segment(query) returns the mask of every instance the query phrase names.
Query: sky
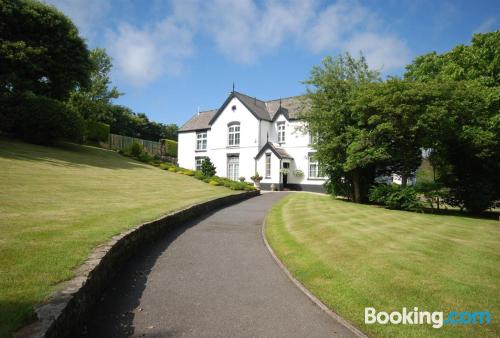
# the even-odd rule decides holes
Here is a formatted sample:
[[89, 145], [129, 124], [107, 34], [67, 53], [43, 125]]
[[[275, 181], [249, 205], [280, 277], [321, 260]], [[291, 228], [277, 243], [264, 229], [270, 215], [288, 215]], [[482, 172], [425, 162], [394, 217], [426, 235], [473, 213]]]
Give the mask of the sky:
[[113, 59], [112, 82], [123, 94], [115, 103], [127, 106], [136, 112], [143, 112], [153, 121], [182, 125], [196, 112], [220, 107], [232, 89], [233, 82], [237, 91], [266, 100], [303, 94], [306, 88], [302, 82], [308, 78], [311, 68], [328, 55], [334, 56], [347, 51], [354, 55], [363, 52], [371, 68], [380, 69], [383, 76], [403, 74], [405, 66], [417, 56], [433, 51], [442, 53], [459, 44], [468, 44], [474, 33], [493, 31], [500, 28], [500, 1], [395, 0], [337, 1], [305, 0], [231, 0], [44, 0], [56, 7], [72, 19], [90, 48], [103, 47]]

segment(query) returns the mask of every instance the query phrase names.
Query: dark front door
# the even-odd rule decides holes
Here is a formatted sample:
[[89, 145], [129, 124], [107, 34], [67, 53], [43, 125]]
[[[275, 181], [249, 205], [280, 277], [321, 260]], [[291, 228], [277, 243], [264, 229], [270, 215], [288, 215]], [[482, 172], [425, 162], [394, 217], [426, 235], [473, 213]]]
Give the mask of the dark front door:
[[[283, 188], [286, 188], [287, 186], [287, 176], [288, 176], [287, 172], [285, 172], [283, 174]], [[287, 171], [289, 170], [290, 164], [285, 162], [283, 164], [283, 169], [285, 169]]]

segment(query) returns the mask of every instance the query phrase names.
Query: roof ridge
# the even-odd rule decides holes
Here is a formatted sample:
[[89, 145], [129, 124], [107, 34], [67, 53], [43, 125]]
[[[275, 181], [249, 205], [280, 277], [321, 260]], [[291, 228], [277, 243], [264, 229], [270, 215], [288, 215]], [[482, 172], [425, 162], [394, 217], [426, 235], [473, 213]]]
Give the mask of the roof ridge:
[[236, 91], [233, 92], [236, 94], [242, 95], [244, 96], [251, 99], [261, 101], [259, 102], [265, 103], [266, 101], [259, 99], [254, 96], [255, 97]]
[[280, 98], [276, 99], [272, 99], [264, 101], [266, 103], [274, 102], [275, 101], [284, 100], [288, 99], [302, 97], [306, 95], [304, 94], [300, 95], [297, 95], [285, 97]]

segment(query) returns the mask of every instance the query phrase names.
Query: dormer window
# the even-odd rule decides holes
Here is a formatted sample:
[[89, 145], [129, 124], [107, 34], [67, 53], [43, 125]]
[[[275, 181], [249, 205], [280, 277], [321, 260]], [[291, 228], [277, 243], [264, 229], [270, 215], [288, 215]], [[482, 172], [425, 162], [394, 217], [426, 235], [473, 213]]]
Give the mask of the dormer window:
[[196, 150], [199, 151], [206, 151], [207, 149], [207, 132], [205, 131], [201, 131], [196, 133]]
[[240, 126], [239, 122], [233, 122], [228, 125], [228, 146], [239, 146], [240, 144]]
[[283, 144], [281, 143], [285, 143], [285, 134], [286, 136], [285, 127], [285, 123], [283, 122], [279, 122], [277, 126], [278, 130], [278, 143]]

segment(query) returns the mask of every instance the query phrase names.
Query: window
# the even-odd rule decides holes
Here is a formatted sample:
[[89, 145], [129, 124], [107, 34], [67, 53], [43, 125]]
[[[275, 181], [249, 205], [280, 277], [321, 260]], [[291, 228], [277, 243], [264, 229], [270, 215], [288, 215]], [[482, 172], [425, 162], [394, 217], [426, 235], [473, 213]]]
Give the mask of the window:
[[197, 132], [196, 135], [196, 150], [199, 151], [206, 151], [207, 149], [207, 132], [205, 131], [201, 132]]
[[228, 145], [231, 146], [239, 146], [240, 144], [240, 124], [238, 123], [233, 123], [228, 125]]
[[269, 153], [267, 153], [265, 159], [265, 177], [267, 178], [271, 178], [271, 154]]
[[203, 163], [206, 158], [207, 157], [196, 157], [195, 160], [195, 168], [197, 171], [201, 171], [202, 169], [202, 165]]
[[314, 158], [314, 154], [309, 154], [309, 178], [313, 179], [318, 178], [322, 178], [325, 176], [324, 171], [321, 165], [318, 160]]
[[227, 178], [236, 181], [239, 179], [239, 157], [235, 156], [229, 156], [227, 160]]
[[318, 133], [309, 133], [309, 144], [312, 145], [316, 144], [318, 141], [319, 137]]
[[284, 122], [282, 123], [278, 123], [277, 128], [278, 126], [278, 143], [285, 143], [285, 124]]

